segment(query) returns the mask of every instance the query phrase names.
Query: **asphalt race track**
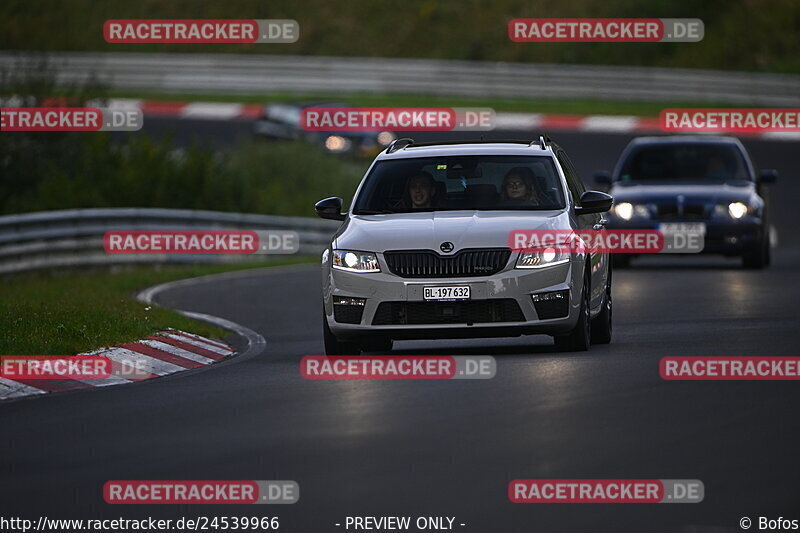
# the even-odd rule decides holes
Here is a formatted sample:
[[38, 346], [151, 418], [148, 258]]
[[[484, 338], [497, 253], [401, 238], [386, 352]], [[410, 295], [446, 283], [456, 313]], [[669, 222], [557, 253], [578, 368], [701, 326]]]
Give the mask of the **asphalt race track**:
[[[800, 517], [800, 417], [800, 385], [796, 382], [666, 382], [658, 376], [658, 361], [662, 356], [719, 355], [798, 356], [800, 239], [795, 235], [800, 172], [797, 142], [744, 141], [761, 168], [777, 168], [781, 175], [771, 194], [773, 222], [779, 235], [770, 270], [742, 271], [738, 261], [703, 257], [652, 257], [614, 273], [614, 342], [579, 355], [554, 353], [550, 337], [396, 343], [398, 354], [495, 355], [498, 375], [490, 381], [312, 381], [299, 376], [300, 357], [321, 352], [319, 271], [316, 266], [247, 275], [170, 290], [157, 298], [162, 305], [219, 316], [253, 329], [267, 339], [266, 349], [260, 354], [196, 372], [134, 385], [73, 393], [0, 405], [0, 515], [63, 518], [165, 517], [231, 515], [280, 516], [282, 532], [336, 532], [347, 515], [456, 516], [456, 530], [479, 533], [581, 531], [738, 531], [741, 516]], [[103, 482], [113, 479], [288, 479], [300, 483], [300, 502], [290, 506], [109, 506], [102, 501]], [[507, 497], [508, 482], [516, 478], [608, 478], [701, 479], [705, 485], [705, 500], [699, 504], [511, 504]], [[567, 149], [588, 184], [595, 169], [610, 169], [630, 135], [553, 133], [554, 139]], [[164, 120], [154, 127], [175, 129], [178, 143], [199, 130], [205, 141], [226, 143], [248, 130], [245, 123], [198, 123]], [[519, 133], [495, 132], [497, 138], [519, 137]]]

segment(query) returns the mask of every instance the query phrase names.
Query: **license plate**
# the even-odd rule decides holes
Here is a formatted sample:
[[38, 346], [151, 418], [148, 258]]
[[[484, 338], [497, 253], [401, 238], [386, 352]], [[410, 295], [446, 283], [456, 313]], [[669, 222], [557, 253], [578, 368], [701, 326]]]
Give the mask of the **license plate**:
[[439, 286], [437, 287], [424, 287], [423, 291], [424, 299], [427, 300], [447, 301], [460, 300], [466, 300], [470, 299], [470, 286]]
[[658, 228], [661, 233], [666, 235], [683, 234], [693, 234], [706, 235], [706, 223], [661, 223]]

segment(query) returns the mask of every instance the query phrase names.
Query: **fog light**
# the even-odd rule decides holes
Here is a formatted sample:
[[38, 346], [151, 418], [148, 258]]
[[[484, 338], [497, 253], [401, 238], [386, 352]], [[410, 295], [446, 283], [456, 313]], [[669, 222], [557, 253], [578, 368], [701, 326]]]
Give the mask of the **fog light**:
[[349, 297], [338, 296], [334, 296], [333, 301], [334, 305], [341, 305], [364, 306], [367, 299], [363, 298]]
[[561, 300], [568, 299], [568, 289], [563, 291], [559, 291], [542, 293], [532, 294], [531, 297], [534, 302], [538, 302], [556, 300]]

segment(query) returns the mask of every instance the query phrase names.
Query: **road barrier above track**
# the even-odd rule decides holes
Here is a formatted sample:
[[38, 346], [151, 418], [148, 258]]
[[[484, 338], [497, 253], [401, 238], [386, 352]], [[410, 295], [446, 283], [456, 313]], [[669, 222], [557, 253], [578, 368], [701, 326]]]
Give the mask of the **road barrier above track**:
[[265, 255], [175, 255], [165, 254], [127, 255], [107, 254], [103, 247], [103, 235], [110, 230], [195, 230], [199, 229], [220, 230], [289, 230], [298, 232], [300, 243], [298, 255], [317, 255], [321, 253], [338, 227], [339, 222], [303, 217], [290, 217], [210, 211], [151, 208], [92, 208], [36, 212], [0, 217], [0, 274], [48, 268], [139, 263], [213, 263], [264, 260]]
[[[55, 52], [48, 54], [51, 64], [57, 69], [59, 84], [79, 83], [93, 77], [115, 89], [191, 93], [257, 94], [278, 91], [345, 94], [360, 93], [396, 94], [416, 94], [500, 98], [542, 98], [680, 102], [773, 106], [800, 106], [800, 75], [665, 68], [572, 65], [417, 59], [221, 54], [95, 53]], [[13, 74], [22, 74], [20, 58], [28, 56], [18, 53], [0, 53], [0, 69]], [[25, 68], [41, 68], [37, 62], [27, 60]]]

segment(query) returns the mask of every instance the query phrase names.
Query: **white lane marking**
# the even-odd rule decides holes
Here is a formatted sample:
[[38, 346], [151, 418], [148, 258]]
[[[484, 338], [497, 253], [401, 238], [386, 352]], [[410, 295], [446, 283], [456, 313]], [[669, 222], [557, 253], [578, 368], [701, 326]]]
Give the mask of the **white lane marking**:
[[592, 115], [584, 118], [577, 129], [584, 131], [614, 131], [625, 132], [632, 131], [638, 126], [638, 118], [633, 116], [619, 116], [597, 115]]
[[173, 333], [166, 333], [161, 335], [162, 336], [180, 341], [224, 356], [230, 355], [233, 351], [229, 350], [223, 349], [196, 339], [189, 338]]
[[536, 129], [540, 122], [541, 114], [533, 113], [509, 113], [499, 112], [495, 114], [494, 127], [496, 129], [523, 130]]
[[179, 115], [183, 118], [202, 118], [218, 120], [229, 120], [239, 117], [242, 113], [243, 104], [228, 103], [194, 102], [186, 105], [179, 111]]
[[153, 348], [159, 350], [186, 358], [205, 365], [214, 362], [214, 359], [208, 358], [200, 355], [177, 347], [163, 342], [148, 339], [139, 341], [139, 343]]
[[162, 334], [173, 333], [182, 337], [188, 337], [211, 345], [221, 349], [227, 349], [230, 353], [234, 352], [230, 348], [230, 347], [221, 341], [213, 340], [209, 338], [203, 337], [199, 335], [186, 332], [179, 330], [169, 329], [165, 332], [162, 332]]
[[143, 101], [140, 99], [134, 99], [116, 98], [107, 100], [105, 105], [103, 106], [101, 101], [95, 100], [91, 101], [93, 107], [103, 107], [121, 110], [132, 111], [141, 110]]
[[5, 378], [0, 377], [0, 397], [5, 398], [11, 398], [37, 394], [43, 394], [47, 392], [44, 390]]
[[787, 141], [791, 141], [800, 140], [800, 132], [766, 132], [761, 134], [761, 137], [770, 140]]

